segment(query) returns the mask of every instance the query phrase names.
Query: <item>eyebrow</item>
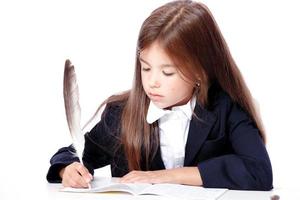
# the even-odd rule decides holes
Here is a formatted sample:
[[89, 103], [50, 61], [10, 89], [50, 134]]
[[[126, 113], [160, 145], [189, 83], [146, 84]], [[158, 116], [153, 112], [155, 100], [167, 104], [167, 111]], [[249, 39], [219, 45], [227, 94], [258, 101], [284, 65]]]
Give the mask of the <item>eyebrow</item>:
[[[163, 65], [159, 65], [162, 67], [177, 67], [173, 64], [161, 64]], [[139, 57], [139, 59], [142, 63], [143, 62], [151, 67], [150, 63], [143, 59], [144, 58]]]

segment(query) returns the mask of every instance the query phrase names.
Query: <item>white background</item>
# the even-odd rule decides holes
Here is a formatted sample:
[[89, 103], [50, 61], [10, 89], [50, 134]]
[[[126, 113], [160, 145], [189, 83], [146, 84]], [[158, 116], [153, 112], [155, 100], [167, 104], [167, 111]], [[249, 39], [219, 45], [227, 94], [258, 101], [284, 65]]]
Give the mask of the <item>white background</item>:
[[[66, 121], [62, 94], [64, 61], [69, 57], [75, 66], [78, 78], [82, 111], [82, 121], [84, 122], [90, 117], [101, 102], [110, 95], [130, 88], [133, 74], [136, 42], [140, 26], [153, 9], [168, 1], [161, 0], [141, 1], [94, 1], [56, 0], [48, 1], [34, 0], [20, 1], [10, 0], [4, 1], [0, 0], [0, 144], [0, 196], [8, 193], [11, 187], [46, 184], [45, 176], [49, 165], [49, 160], [59, 147], [71, 144]], [[297, 1], [288, 0], [284, 1], [258, 0], [245, 1], [231, 0], [222, 1], [206, 0], [204, 3], [210, 8], [253, 95], [258, 100], [267, 132], [268, 141], [267, 146], [273, 166], [275, 188], [297, 187], [300, 177], [299, 146], [300, 132], [299, 123], [300, 103], [299, 88], [299, 63], [300, 30], [299, 25], [300, 13]], [[22, 197], [20, 193], [16, 192], [14, 197]]]

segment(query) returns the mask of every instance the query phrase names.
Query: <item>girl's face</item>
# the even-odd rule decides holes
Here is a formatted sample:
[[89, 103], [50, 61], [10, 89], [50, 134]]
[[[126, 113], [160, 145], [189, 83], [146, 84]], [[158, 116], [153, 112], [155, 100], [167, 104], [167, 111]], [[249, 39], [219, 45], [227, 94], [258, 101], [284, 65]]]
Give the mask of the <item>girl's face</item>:
[[186, 104], [191, 98], [193, 93], [193, 85], [192, 85], [184, 80], [182, 74], [178, 71], [176, 66], [174, 65], [172, 61], [156, 41], [154, 43], [140, 53], [141, 73], [143, 88], [147, 95], [153, 102], [157, 107], [162, 108], [170, 108], [174, 106]]

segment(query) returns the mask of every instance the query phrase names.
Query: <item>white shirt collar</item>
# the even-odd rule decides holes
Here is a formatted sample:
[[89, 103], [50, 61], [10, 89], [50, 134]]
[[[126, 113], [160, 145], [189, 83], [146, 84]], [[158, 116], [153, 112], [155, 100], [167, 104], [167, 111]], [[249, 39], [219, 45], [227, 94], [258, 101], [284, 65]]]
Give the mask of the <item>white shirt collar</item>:
[[162, 109], [158, 107], [151, 101], [150, 102], [148, 110], [146, 119], [149, 125], [150, 124], [151, 124], [162, 117], [166, 114], [174, 112], [179, 111], [183, 112], [189, 120], [191, 120], [193, 111], [195, 107], [196, 102], [196, 98], [194, 95], [189, 102], [187, 104], [179, 106], [175, 106], [170, 110], [168, 110]]

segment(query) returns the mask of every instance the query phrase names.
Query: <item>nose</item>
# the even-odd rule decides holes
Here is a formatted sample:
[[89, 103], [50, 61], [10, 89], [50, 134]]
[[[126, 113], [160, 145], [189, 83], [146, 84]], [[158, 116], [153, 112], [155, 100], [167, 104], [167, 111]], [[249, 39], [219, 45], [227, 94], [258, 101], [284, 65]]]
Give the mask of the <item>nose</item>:
[[160, 87], [159, 75], [156, 73], [152, 73], [149, 78], [149, 86], [152, 88], [156, 88]]

